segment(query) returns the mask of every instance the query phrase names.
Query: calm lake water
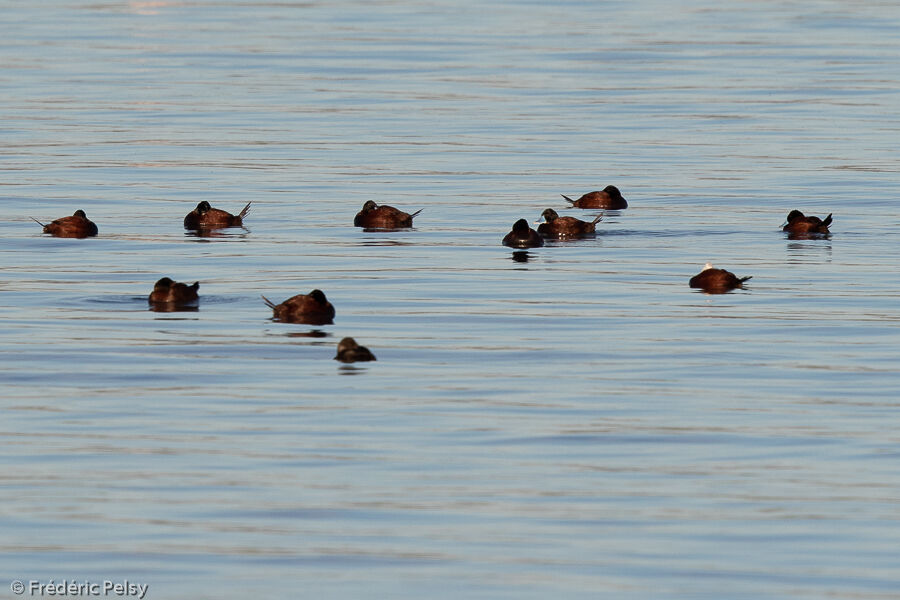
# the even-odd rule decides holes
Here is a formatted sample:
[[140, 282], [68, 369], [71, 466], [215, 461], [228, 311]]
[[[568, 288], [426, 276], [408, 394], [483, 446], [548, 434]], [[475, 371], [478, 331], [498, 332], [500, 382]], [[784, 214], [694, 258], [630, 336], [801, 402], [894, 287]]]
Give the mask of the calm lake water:
[[[900, 185], [900, 7], [894, 2], [811, 1], [445, 2], [74, 1], [5, 3], [0, 58], [0, 254], [0, 376], [3, 422], [0, 432], [0, 596], [13, 598], [8, 582], [124, 581], [149, 585], [148, 598], [589, 598], [900, 599], [900, 270], [897, 259]], [[519, 261], [499, 241], [517, 218], [538, 219], [544, 207], [588, 219], [599, 211], [570, 210], [560, 194], [573, 195], [617, 184], [631, 206], [606, 213], [595, 238], [547, 244]], [[260, 294], [275, 300], [322, 288], [338, 311], [334, 324], [318, 327], [273, 322]], [[184, 233], [181, 220], [201, 199], [235, 213], [252, 200], [246, 227], [203, 238]], [[351, 226], [354, 213], [369, 199], [421, 212], [411, 230], [371, 233]], [[199, 311], [149, 312], [145, 296], [161, 276], [201, 284]], [[752, 278], [744, 290], [709, 296], [686, 285], [707, 261]], [[100, 226], [98, 238], [51, 239], [29, 217], [47, 222], [81, 208]], [[791, 208], [835, 219], [829, 239], [788, 240], [779, 227]], [[372, 348], [379, 361], [344, 366], [331, 358], [344, 335]]]

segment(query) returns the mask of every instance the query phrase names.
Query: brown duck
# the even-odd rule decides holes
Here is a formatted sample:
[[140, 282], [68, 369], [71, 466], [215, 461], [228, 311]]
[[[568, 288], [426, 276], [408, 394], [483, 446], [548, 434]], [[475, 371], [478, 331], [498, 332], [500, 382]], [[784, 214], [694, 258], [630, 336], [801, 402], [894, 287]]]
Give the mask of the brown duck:
[[830, 234], [829, 227], [832, 221], [832, 214], [829, 214], [824, 220], [814, 216], [805, 216], [800, 210], [793, 210], [788, 214], [786, 222], [783, 225], [782, 230], [791, 234]]
[[575, 201], [565, 195], [561, 195], [576, 208], [589, 209], [595, 208], [604, 209], [625, 209], [629, 205], [616, 186], [608, 185], [601, 191], [595, 191], [585, 194]]
[[48, 233], [55, 237], [78, 238], [84, 238], [98, 235], [98, 229], [95, 223], [89, 220], [83, 210], [79, 209], [71, 216], [61, 218], [53, 221], [49, 224], [45, 225], [32, 217], [33, 220], [43, 227], [43, 232]]
[[413, 218], [420, 213], [422, 209], [410, 214], [388, 205], [377, 205], [374, 201], [370, 200], [365, 202], [362, 208], [356, 215], [354, 219], [354, 226], [366, 228], [381, 229], [385, 229], [408, 228], [413, 226]]
[[321, 290], [315, 289], [308, 294], [298, 294], [277, 305], [264, 296], [262, 297], [267, 306], [274, 310], [273, 319], [284, 322], [318, 325], [332, 324], [335, 313], [335, 309]]
[[584, 221], [570, 216], [560, 217], [554, 209], [549, 208], [543, 211], [542, 216], [545, 221], [539, 224], [537, 231], [541, 236], [548, 238], [562, 238], [586, 236], [595, 233], [595, 225], [602, 220], [602, 214], [598, 216], [591, 222]]
[[368, 348], [361, 346], [351, 337], [345, 337], [338, 344], [337, 349], [337, 353], [334, 359], [345, 363], [368, 361], [373, 361], [377, 360]]
[[701, 272], [690, 279], [689, 286], [693, 288], [700, 288], [709, 293], [724, 293], [737, 288], [741, 288], [746, 281], [753, 276], [748, 276], [739, 278], [729, 271], [722, 269], [714, 268], [711, 263], [707, 263]]
[[502, 240], [503, 245], [515, 248], [524, 248], [539, 247], [544, 245], [542, 237], [535, 230], [530, 228], [528, 222], [524, 219], [520, 219], [514, 223], [511, 230]]
[[251, 203], [249, 201], [239, 214], [235, 215], [213, 207], [206, 201], [201, 201], [194, 210], [187, 214], [184, 219], [184, 229], [195, 230], [213, 229], [242, 226], [244, 218], [249, 211]]
[[163, 277], [156, 282], [153, 290], [150, 294], [148, 300], [151, 305], [161, 304], [184, 305], [195, 304], [198, 300], [198, 294], [199, 282], [195, 282], [190, 285], [183, 283], [174, 281], [168, 277]]

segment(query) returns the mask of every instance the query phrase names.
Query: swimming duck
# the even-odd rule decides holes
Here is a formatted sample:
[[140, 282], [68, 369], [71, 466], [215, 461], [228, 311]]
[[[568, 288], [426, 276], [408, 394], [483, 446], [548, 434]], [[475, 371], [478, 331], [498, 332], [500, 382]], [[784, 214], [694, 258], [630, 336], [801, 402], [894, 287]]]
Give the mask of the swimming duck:
[[788, 214], [786, 222], [783, 224], [782, 231], [794, 234], [829, 234], [829, 225], [832, 223], [832, 214], [829, 214], [824, 220], [814, 216], [805, 216], [800, 210], [793, 210]]
[[98, 229], [95, 223], [89, 220], [83, 210], [79, 209], [71, 216], [61, 218], [53, 221], [49, 224], [45, 225], [32, 217], [30, 218], [43, 227], [43, 232], [48, 233], [55, 237], [78, 238], [82, 238], [94, 236], [98, 235]]
[[184, 229], [195, 230], [212, 229], [242, 226], [242, 220], [250, 210], [251, 201], [246, 205], [238, 215], [233, 215], [225, 211], [213, 207], [206, 201], [201, 201], [194, 210], [187, 214], [184, 219]]
[[198, 294], [199, 282], [195, 282], [190, 285], [174, 281], [168, 277], [163, 277], [156, 282], [153, 290], [150, 294], [148, 300], [150, 304], [170, 304], [183, 305], [196, 303], [198, 300]]
[[749, 280], [753, 276], [748, 276], [739, 278], [729, 271], [722, 269], [714, 268], [711, 263], [706, 263], [702, 271], [690, 279], [689, 286], [693, 288], [700, 288], [709, 293], [723, 293], [742, 286], [745, 281]]
[[595, 233], [595, 227], [598, 222], [602, 220], [602, 214], [598, 216], [591, 222], [583, 221], [574, 217], [568, 216], [560, 217], [556, 211], [552, 208], [548, 208], [541, 213], [544, 220], [538, 227], [537, 232], [544, 237], [557, 237], [561, 238], [585, 236]]
[[337, 349], [337, 353], [334, 359], [345, 363], [350, 363], [360, 361], [373, 361], [377, 360], [368, 348], [358, 345], [356, 341], [350, 337], [344, 337], [338, 344]]
[[298, 294], [277, 305], [264, 296], [262, 297], [267, 306], [273, 309], [274, 313], [273, 318], [277, 321], [318, 325], [332, 324], [335, 313], [335, 309], [321, 290], [315, 289], [308, 294]]
[[601, 191], [594, 191], [583, 195], [577, 200], [573, 200], [565, 195], [561, 195], [576, 208], [588, 209], [592, 208], [609, 209], [625, 209], [628, 205], [626, 201], [616, 186], [608, 185]]
[[534, 230], [530, 228], [528, 222], [524, 219], [520, 219], [514, 223], [511, 230], [502, 240], [503, 245], [515, 248], [520, 248], [539, 247], [544, 245], [542, 237]]
[[408, 228], [413, 226], [413, 218], [420, 213], [422, 209], [410, 214], [388, 205], [377, 205], [374, 201], [370, 200], [365, 202], [361, 210], [356, 215], [354, 219], [354, 226], [366, 228], [385, 229]]

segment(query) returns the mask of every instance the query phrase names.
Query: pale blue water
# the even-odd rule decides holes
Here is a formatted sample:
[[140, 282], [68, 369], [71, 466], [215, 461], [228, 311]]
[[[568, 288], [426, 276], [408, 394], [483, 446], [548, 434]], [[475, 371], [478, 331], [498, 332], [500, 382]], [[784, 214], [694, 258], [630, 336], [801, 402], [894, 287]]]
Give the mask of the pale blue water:
[[[897, 249], [900, 117], [900, 7], [888, 2], [509, 2], [249, 3], [211, 1], [5, 3], [0, 52], [0, 254], [0, 375], [3, 421], [0, 431], [0, 595], [13, 598], [8, 582], [126, 580], [150, 585], [147, 598], [840, 598], [900, 598], [900, 324]], [[569, 210], [559, 194], [574, 196], [613, 183], [621, 188], [631, 207], [606, 214], [593, 239], [547, 244], [520, 263], [498, 242], [517, 218], [537, 220], [545, 207], [587, 219], [597, 212]], [[338, 310], [334, 325], [315, 327], [274, 323], [259, 294], [276, 301], [319, 287]], [[245, 228], [207, 239], [184, 234], [182, 218], [202, 199], [233, 213], [253, 201]], [[198, 312], [154, 313], [145, 302], [154, 281], [164, 275], [201, 285]], [[365, 232], [350, 225], [368, 199], [422, 212], [411, 231]], [[745, 290], [709, 297], [686, 286], [707, 260], [752, 279]], [[81, 208], [97, 223], [101, 234], [89, 240], [50, 239], [29, 217], [46, 222]], [[835, 219], [830, 239], [788, 241], [779, 226], [791, 208]], [[373, 350], [379, 361], [345, 366], [332, 360], [338, 340], [348, 334]]]

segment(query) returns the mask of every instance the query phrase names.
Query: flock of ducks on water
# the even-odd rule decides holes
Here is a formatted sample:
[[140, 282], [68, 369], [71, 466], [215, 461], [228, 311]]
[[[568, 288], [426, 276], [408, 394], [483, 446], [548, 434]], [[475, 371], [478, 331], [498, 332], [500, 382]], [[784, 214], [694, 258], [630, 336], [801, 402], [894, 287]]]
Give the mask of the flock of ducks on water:
[[[545, 238], [555, 238], [559, 239], [588, 236], [595, 233], [595, 226], [602, 218], [602, 213], [589, 223], [571, 216], [560, 217], [554, 209], [548, 208], [541, 214], [544, 220], [535, 231], [524, 218], [514, 222], [512, 229], [503, 239], [503, 245], [515, 248], [530, 248], [543, 246]], [[689, 280], [689, 287], [702, 289], [706, 293], [725, 293], [740, 287], [753, 276], [738, 277], [725, 269], [716, 268], [710, 263], [706, 263], [704, 269]], [[828, 235], [832, 217], [830, 213], [824, 220], [814, 216], [807, 217], [800, 210], [792, 210], [782, 228], [791, 237], [797, 238]], [[576, 208], [616, 210], [627, 208], [627, 202], [615, 186], [609, 185], [604, 190], [587, 193], [577, 200], [562, 196]]]
[[[522, 249], [544, 246], [544, 238], [568, 239], [593, 235], [597, 224], [602, 220], [602, 213], [592, 221], [585, 221], [569, 216], [561, 216], [551, 207], [542, 212], [543, 220], [535, 231], [525, 219], [518, 219], [501, 242], [505, 246]], [[321, 290], [315, 289], [308, 294], [298, 294], [277, 305], [262, 295], [263, 302], [273, 310], [273, 319], [282, 322], [318, 325], [333, 324], [335, 309]], [[163, 276], [154, 286], [148, 300], [154, 310], [169, 311], [196, 308], [199, 298], [198, 294], [199, 282], [188, 285]], [[388, 205], [379, 205], [369, 199], [354, 218], [354, 226], [370, 229], [399, 229], [412, 227], [413, 218], [421, 212], [407, 213]], [[236, 215], [213, 207], [206, 201], [202, 201], [184, 219], [184, 229], [204, 232], [231, 227], [240, 227], [250, 208], [250, 202]], [[702, 289], [705, 293], [724, 293], [740, 287], [752, 276], [738, 277], [727, 270], [715, 268], [708, 262], [702, 271], [689, 280], [689, 287]], [[98, 227], [79, 209], [72, 215], [55, 220], [46, 225], [31, 217], [43, 228], [43, 232], [56, 237], [81, 238], [97, 236]], [[782, 229], [790, 237], [801, 238], [828, 235], [832, 217], [831, 213], [824, 219], [804, 215], [800, 210], [791, 210]], [[613, 210], [625, 209], [629, 205], [617, 187], [610, 185], [600, 191], [590, 192], [575, 200], [563, 195], [573, 208]], [[335, 360], [347, 363], [377, 360], [368, 348], [358, 345], [353, 338], [345, 337], [338, 344]]]

